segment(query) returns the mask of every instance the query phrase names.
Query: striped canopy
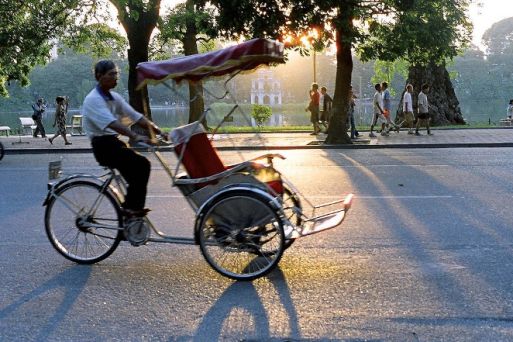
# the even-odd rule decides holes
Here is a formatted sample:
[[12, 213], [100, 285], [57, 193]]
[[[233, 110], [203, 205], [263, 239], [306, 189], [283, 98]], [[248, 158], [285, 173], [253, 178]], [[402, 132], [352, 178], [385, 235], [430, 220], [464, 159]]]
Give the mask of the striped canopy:
[[144, 62], [138, 64], [137, 68], [138, 84], [138, 89], [147, 84], [157, 84], [173, 78], [177, 83], [183, 80], [194, 81], [199, 81], [206, 77], [221, 76], [240, 70], [244, 71], [254, 69], [261, 65], [267, 65], [285, 62], [283, 52], [284, 48], [282, 43], [267, 39], [257, 38], [246, 42], [219, 50], [206, 53], [174, 58], [169, 60]]

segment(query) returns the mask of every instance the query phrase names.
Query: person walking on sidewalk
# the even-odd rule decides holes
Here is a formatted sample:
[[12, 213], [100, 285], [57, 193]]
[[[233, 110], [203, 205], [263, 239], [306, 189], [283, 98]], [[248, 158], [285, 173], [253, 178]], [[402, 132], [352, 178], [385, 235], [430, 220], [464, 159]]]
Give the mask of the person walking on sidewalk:
[[66, 131], [66, 125], [67, 103], [67, 98], [60, 96], [56, 97], [56, 108], [54, 121], [53, 125], [56, 129], [54, 136], [49, 139], [50, 144], [53, 144], [53, 140], [60, 135], [62, 136], [65, 142], [65, 145], [71, 145], [72, 143], [67, 140]]
[[375, 84], [375, 89], [376, 91], [374, 95], [373, 102], [373, 109], [374, 113], [373, 118], [370, 129], [369, 137], [377, 137], [373, 132], [374, 127], [379, 121], [381, 124], [381, 136], [388, 136], [388, 125], [386, 125], [386, 119], [383, 114], [383, 100], [381, 92], [381, 84], [377, 83], [379, 84]]
[[399, 133], [401, 125], [396, 125], [391, 119], [391, 95], [389, 90], [388, 89], [388, 83], [386, 82], [382, 82], [383, 107], [384, 115], [387, 121], [387, 124], [391, 127], [396, 130], [397, 133]]
[[332, 109], [332, 103], [333, 101], [331, 97], [327, 92], [327, 89], [324, 85], [322, 88], [321, 86], [320, 103], [320, 120], [326, 129], [328, 128], [329, 121]]
[[310, 120], [313, 125], [313, 133], [310, 135], [315, 135], [319, 134], [320, 130], [319, 123], [319, 113], [320, 95], [318, 91], [319, 87], [317, 83], [313, 83], [309, 92], [310, 101], [308, 106], [306, 110], [310, 112]]
[[121, 95], [111, 90], [117, 85], [119, 71], [114, 62], [109, 60], [102, 60], [97, 63], [94, 70], [97, 83], [96, 87], [86, 96], [82, 108], [84, 124], [84, 128], [91, 142], [94, 156], [100, 165], [117, 169], [128, 183], [127, 194], [122, 205], [124, 214], [129, 217], [144, 216], [149, 210], [144, 208], [151, 167], [148, 159], [128, 147], [126, 143], [118, 139], [119, 134], [129, 137], [134, 142], [152, 143], [150, 139], [146, 136], [138, 134], [122, 123], [121, 119], [128, 119], [149, 131], [154, 130], [157, 134], [161, 133], [160, 129], [152, 122], [147, 119], [128, 104]]
[[39, 98], [36, 103], [35, 102], [32, 106], [33, 111], [32, 118], [33, 119], [35, 124], [36, 124], [36, 128], [33, 133], [33, 137], [37, 138], [39, 133], [40, 135], [41, 133], [42, 138], [46, 138], [46, 134], [45, 129], [42, 123], [42, 116], [45, 111], [46, 107], [46, 106], [43, 101], [43, 98]]
[[348, 110], [348, 116], [349, 118], [351, 139], [355, 139], [355, 138], [360, 136], [359, 132], [356, 129], [355, 121], [354, 117], [355, 107], [355, 102], [356, 96], [354, 95], [352, 86], [350, 86], [348, 103], [349, 101]]
[[423, 84], [421, 91], [418, 96], [418, 113], [416, 126], [415, 135], [420, 136], [421, 134], [419, 130], [421, 123], [425, 123], [428, 135], [433, 135], [430, 130], [430, 124], [429, 107], [427, 95], [430, 89], [428, 84]]
[[404, 93], [403, 100], [403, 106], [404, 120], [406, 124], [409, 129], [407, 134], [414, 134], [413, 127], [414, 117], [413, 110], [412, 97], [413, 87], [410, 83], [406, 87], [406, 92]]

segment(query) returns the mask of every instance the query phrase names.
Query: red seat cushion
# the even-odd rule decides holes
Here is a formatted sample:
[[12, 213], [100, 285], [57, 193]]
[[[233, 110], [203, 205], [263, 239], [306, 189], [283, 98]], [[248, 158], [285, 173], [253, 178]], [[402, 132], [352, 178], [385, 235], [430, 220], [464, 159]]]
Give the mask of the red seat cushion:
[[207, 177], [225, 171], [226, 169], [217, 152], [210, 142], [202, 125], [198, 123], [193, 123], [176, 128], [171, 132], [170, 136], [175, 146], [174, 151], [179, 158], [183, 150], [182, 164], [191, 178], [198, 178]]

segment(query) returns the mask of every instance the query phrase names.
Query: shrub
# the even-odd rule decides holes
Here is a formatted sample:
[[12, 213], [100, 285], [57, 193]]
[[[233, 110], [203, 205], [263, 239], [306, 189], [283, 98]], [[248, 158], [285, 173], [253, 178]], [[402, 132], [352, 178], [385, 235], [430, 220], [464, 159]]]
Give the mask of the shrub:
[[261, 127], [272, 115], [272, 111], [270, 106], [264, 105], [260, 105], [257, 104], [253, 105], [251, 114], [253, 118], [254, 118], [258, 126]]

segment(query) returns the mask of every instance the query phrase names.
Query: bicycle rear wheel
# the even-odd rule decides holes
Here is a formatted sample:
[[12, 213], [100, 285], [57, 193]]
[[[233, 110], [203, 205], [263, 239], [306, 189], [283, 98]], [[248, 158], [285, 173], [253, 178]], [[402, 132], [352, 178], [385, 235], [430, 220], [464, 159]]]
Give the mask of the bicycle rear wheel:
[[260, 195], [248, 191], [226, 194], [215, 200], [206, 210], [199, 227], [199, 242], [201, 251], [207, 261], [216, 271], [225, 276], [237, 280], [253, 280], [266, 274], [276, 267], [283, 254], [284, 248], [284, 234], [282, 222], [275, 209], [270, 206], [269, 200]]
[[81, 264], [90, 264], [98, 262], [109, 256], [118, 246], [122, 238], [122, 218], [119, 206], [115, 198], [109, 193], [100, 192], [101, 188], [97, 183], [81, 180], [66, 184], [57, 190], [47, 205], [45, 215], [45, 227], [47, 235], [54, 248], [62, 255], [68, 259]]

